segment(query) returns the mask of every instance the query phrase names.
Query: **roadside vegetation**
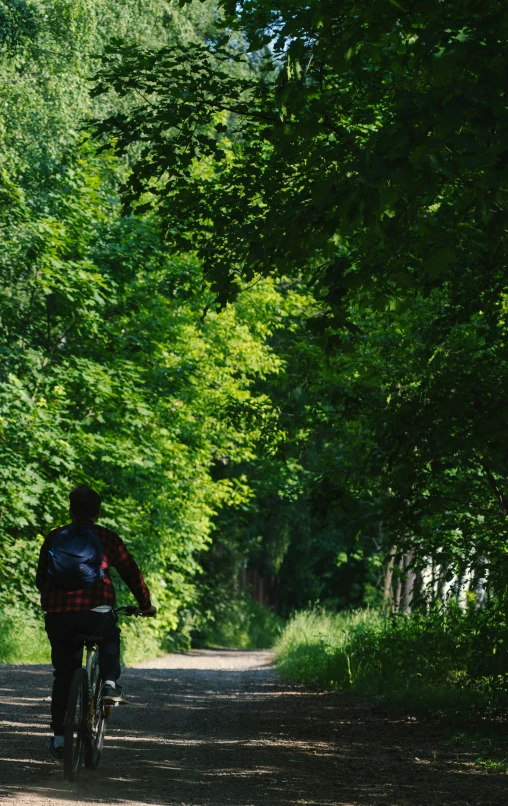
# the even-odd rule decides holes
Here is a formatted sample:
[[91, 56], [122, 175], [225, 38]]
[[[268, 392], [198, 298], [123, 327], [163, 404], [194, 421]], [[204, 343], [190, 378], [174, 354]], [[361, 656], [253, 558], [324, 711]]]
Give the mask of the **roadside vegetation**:
[[276, 664], [279, 674], [285, 679], [318, 688], [360, 695], [378, 704], [391, 705], [405, 717], [440, 720], [453, 746], [474, 752], [476, 765], [489, 773], [507, 773], [506, 753], [508, 699], [505, 643], [508, 633], [506, 619], [495, 606], [478, 610], [471, 599], [468, 608], [463, 610], [454, 603], [411, 615], [367, 609], [353, 612], [331, 613], [318, 608], [298, 612], [290, 619], [275, 644]]
[[45, 664], [50, 663], [50, 648], [40, 615], [32, 612], [23, 606], [8, 606], [2, 608], [0, 615], [0, 663], [17, 664]]
[[283, 677], [328, 689], [348, 691], [382, 698], [417, 710], [456, 716], [476, 712], [486, 716], [505, 712], [508, 702], [506, 691], [504, 645], [507, 633], [506, 622], [494, 609], [475, 610], [473, 606], [464, 612], [454, 604], [447, 607], [438, 607], [426, 614], [407, 615], [369, 610], [335, 614], [312, 610], [299, 612], [291, 619], [276, 643], [277, 668]]

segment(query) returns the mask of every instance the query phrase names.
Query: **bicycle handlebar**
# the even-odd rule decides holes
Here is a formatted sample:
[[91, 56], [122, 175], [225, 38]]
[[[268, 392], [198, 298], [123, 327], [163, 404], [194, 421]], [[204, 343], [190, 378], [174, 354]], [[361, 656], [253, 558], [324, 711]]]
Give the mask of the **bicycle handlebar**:
[[114, 608], [114, 612], [117, 613], [122, 612], [129, 616], [131, 616], [135, 614], [139, 609], [137, 606], [131, 605], [127, 605], [125, 606], [120, 606], [116, 608]]
[[154, 616], [156, 611], [147, 614], [143, 613], [141, 609], [137, 606], [131, 605], [124, 606], [120, 606], [114, 609], [114, 614], [121, 612], [129, 616], [134, 616], [132, 615], [141, 616]]

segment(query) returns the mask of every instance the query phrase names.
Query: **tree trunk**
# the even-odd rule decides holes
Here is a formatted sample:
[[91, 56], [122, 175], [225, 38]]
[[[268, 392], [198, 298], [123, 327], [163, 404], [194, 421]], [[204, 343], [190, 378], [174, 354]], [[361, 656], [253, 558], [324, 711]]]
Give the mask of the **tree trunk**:
[[433, 562], [432, 561], [420, 570], [418, 574], [418, 594], [420, 603], [426, 609], [429, 603], [434, 601], [434, 577], [435, 575]]
[[384, 580], [383, 603], [383, 611], [389, 609], [393, 610], [392, 582], [393, 578], [393, 571], [396, 553], [396, 547], [393, 547], [389, 555], [388, 562], [385, 572]]
[[474, 573], [471, 579], [469, 590], [476, 595], [476, 609], [481, 608], [486, 598], [486, 587], [487, 583], [486, 576], [486, 571], [484, 563], [480, 560], [479, 564], [475, 568]]
[[444, 599], [446, 588], [446, 577], [448, 569], [446, 565], [441, 564], [436, 568], [438, 568], [437, 581], [437, 585], [436, 598], [438, 601]]
[[398, 613], [400, 609], [400, 604], [402, 589], [402, 582], [404, 571], [404, 555], [401, 555], [397, 565], [398, 572], [396, 576], [394, 591], [394, 595], [393, 610]]
[[413, 599], [413, 595], [415, 583], [416, 575], [411, 566], [413, 558], [413, 551], [409, 550], [407, 554], [402, 557], [402, 566], [403, 574], [401, 588], [399, 608], [400, 612], [407, 613], [411, 613], [411, 606]]

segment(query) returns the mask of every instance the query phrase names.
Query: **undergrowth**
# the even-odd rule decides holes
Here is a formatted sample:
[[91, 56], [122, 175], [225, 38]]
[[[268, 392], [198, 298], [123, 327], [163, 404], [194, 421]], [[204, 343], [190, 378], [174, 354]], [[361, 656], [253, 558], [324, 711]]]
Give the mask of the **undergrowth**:
[[504, 616], [500, 611], [467, 609], [466, 613], [454, 606], [437, 608], [428, 614], [386, 616], [377, 611], [366, 610], [334, 614], [320, 610], [298, 612], [290, 621], [276, 642], [276, 666], [284, 678], [331, 689], [342, 690], [377, 696], [415, 708], [440, 713], [463, 715], [476, 712], [491, 714], [505, 711], [508, 703], [506, 683], [506, 659], [504, 643], [507, 636]]
[[[247, 599], [231, 602], [216, 614], [214, 620], [209, 620], [201, 630], [194, 643], [201, 646], [246, 649], [263, 649], [272, 647], [280, 634], [284, 622], [265, 606]], [[50, 647], [44, 627], [44, 614], [35, 615], [27, 608], [8, 606], [0, 610], [0, 664], [50, 664]], [[122, 632], [121, 649], [121, 665], [129, 666], [162, 655], [166, 652], [187, 650], [190, 646], [192, 636], [188, 633], [192, 626], [162, 636], [157, 620], [129, 618], [123, 618], [118, 622]]]
[[46, 664], [50, 662], [50, 647], [44, 627], [43, 616], [37, 617], [26, 608], [7, 606], [0, 611], [0, 663], [19, 664]]
[[[44, 627], [44, 614], [35, 615], [27, 608], [8, 606], [0, 610], [0, 664], [47, 664], [51, 662], [50, 646]], [[165, 648], [161, 647], [161, 638], [156, 624], [147, 619], [131, 619], [122, 619], [119, 625], [122, 631], [121, 658], [122, 664], [128, 666], [165, 653]]]
[[283, 620], [262, 604], [249, 598], [230, 601], [214, 614], [214, 619], [205, 624], [195, 643], [212, 648], [217, 647], [223, 647], [241, 649], [264, 649], [271, 648], [281, 633], [284, 624]]

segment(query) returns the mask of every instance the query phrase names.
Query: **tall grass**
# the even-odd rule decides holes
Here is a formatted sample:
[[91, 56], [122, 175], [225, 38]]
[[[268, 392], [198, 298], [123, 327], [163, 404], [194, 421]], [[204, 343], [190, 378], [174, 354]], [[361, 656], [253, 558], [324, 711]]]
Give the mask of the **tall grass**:
[[34, 616], [28, 609], [19, 607], [10, 606], [3, 608], [0, 612], [0, 663], [21, 664], [42, 664], [50, 662], [50, 650], [42, 615], [38, 617]]
[[478, 708], [489, 712], [506, 708], [506, 665], [496, 651], [496, 643], [504, 643], [505, 623], [495, 623], [489, 615], [476, 612], [463, 613], [455, 607], [433, 611], [430, 615], [400, 616], [385, 616], [376, 611], [332, 614], [319, 610], [302, 611], [292, 618], [276, 642], [276, 661], [279, 672], [285, 678], [326, 688], [379, 696], [434, 711], [463, 713]]
[[351, 666], [350, 638], [356, 628], [366, 624], [372, 627], [381, 621], [378, 615], [368, 611], [360, 611], [353, 613], [332, 614], [325, 611], [316, 609], [297, 613], [288, 623], [275, 644], [277, 668], [282, 677], [330, 688], [342, 688], [351, 687], [356, 679]]
[[[51, 660], [50, 645], [44, 627], [43, 613], [36, 617], [28, 608], [9, 606], [0, 610], [0, 664], [49, 664]], [[132, 619], [121, 624], [122, 632], [122, 663], [128, 666], [165, 653], [160, 644], [160, 638], [147, 620], [142, 620]]]

